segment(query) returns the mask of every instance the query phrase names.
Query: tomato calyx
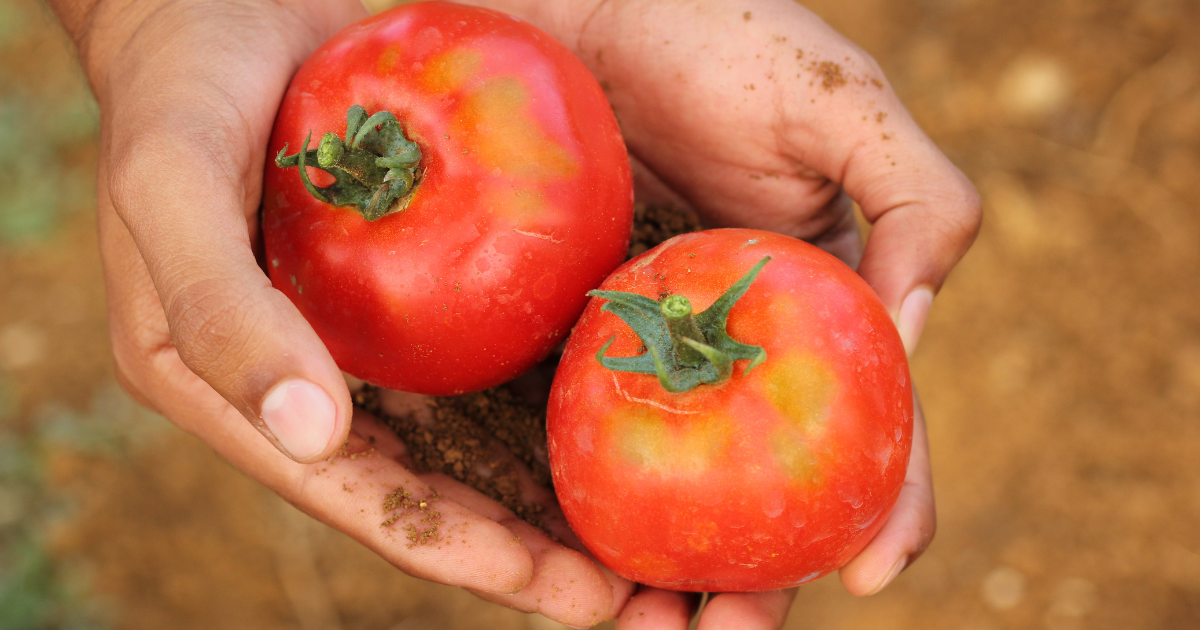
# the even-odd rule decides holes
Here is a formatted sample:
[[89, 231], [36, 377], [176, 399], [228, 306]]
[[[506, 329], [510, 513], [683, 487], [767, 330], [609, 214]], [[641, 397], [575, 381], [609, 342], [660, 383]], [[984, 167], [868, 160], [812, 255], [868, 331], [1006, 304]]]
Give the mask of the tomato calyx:
[[704, 311], [694, 315], [690, 301], [683, 295], [669, 295], [658, 301], [635, 293], [594, 290], [587, 295], [608, 300], [601, 309], [617, 316], [632, 329], [646, 347], [646, 351], [633, 357], [609, 357], [604, 355], [617, 337], [610, 338], [596, 355], [599, 362], [606, 368], [616, 371], [656, 375], [663, 388], [672, 393], [686, 392], [702, 384], [718, 384], [731, 378], [734, 360], [749, 360], [745, 374], [766, 360], [766, 351], [763, 347], [740, 343], [730, 337], [726, 329], [729, 312], [748, 289], [761, 270], [772, 257], [766, 256]]
[[[419, 166], [422, 156], [420, 147], [406, 137], [395, 115], [384, 110], [368, 116], [364, 108], [355, 104], [347, 112], [347, 127], [344, 140], [333, 133], [325, 133], [316, 149], [309, 149], [311, 130], [298, 154], [287, 156], [287, 144], [276, 156], [275, 163], [280, 168], [297, 167], [304, 186], [318, 200], [335, 205], [354, 207], [369, 222], [408, 208], [420, 178]], [[309, 180], [307, 166], [318, 168], [335, 177], [335, 183], [327, 187], [317, 187]]]

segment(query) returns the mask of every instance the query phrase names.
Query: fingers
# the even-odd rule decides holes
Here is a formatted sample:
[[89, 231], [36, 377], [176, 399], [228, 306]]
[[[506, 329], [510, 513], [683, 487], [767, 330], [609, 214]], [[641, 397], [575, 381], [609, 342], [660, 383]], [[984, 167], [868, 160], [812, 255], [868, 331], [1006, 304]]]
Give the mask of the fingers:
[[[633, 592], [634, 585], [597, 564], [592, 558], [580, 550], [569, 548], [563, 544], [578, 544], [554, 505], [543, 514], [548, 527], [562, 542], [554, 541], [543, 531], [517, 518], [512, 512], [473, 489], [443, 475], [425, 475], [421, 478], [456, 502], [507, 527], [525, 546], [534, 561], [534, 578], [521, 591], [512, 594], [476, 593], [481, 598], [526, 612], [534, 612], [572, 626], [590, 626], [612, 618], [620, 611]], [[533, 482], [525, 474], [521, 486], [529, 486]], [[530, 495], [530, 488], [523, 488], [523, 495]]]
[[218, 394], [165, 349], [154, 356], [154, 379], [141, 382], [155, 391], [160, 411], [213, 447], [227, 461], [312, 516], [345, 533], [405, 572], [425, 579], [484, 592], [509, 593], [518, 591], [532, 578], [534, 563], [529, 553], [509, 529], [445, 497], [438, 497], [431, 487], [404, 469], [394, 458], [405, 456], [405, 449], [395, 434], [363, 412], [356, 413], [356, 430], [350, 433], [344, 449], [332, 458], [311, 464], [300, 464], [288, 459], [257, 435], [252, 427]]
[[702, 612], [697, 630], [777, 630], [782, 627], [797, 590], [792, 588], [783, 590], [751, 593], [722, 593], [711, 598]]
[[700, 600], [700, 594], [680, 592], [642, 586], [621, 611], [617, 621], [617, 630], [686, 630], [694, 611]]
[[860, 203], [867, 218], [873, 224], [858, 271], [876, 291], [895, 319], [909, 354], [914, 350], [933, 296], [972, 243], [979, 229], [981, 214], [979, 198], [973, 186], [913, 124], [908, 135], [897, 132], [896, 147], [864, 149], [865, 157], [854, 159], [846, 184], [847, 189]]
[[878, 94], [857, 95], [858, 105], [852, 112], [865, 112], [866, 121], [844, 119], [851, 147], [844, 160], [841, 181], [846, 191], [860, 204], [865, 218], [873, 225], [858, 270], [878, 294], [893, 316], [910, 355], [917, 345], [932, 298], [975, 239], [981, 223], [981, 203], [975, 188], [916, 124], [890, 88], [885, 85], [874, 61], [864, 55], [860, 63], [868, 74], [879, 78]]
[[[778, 630], [783, 625], [797, 589], [792, 588], [776, 591], [741, 593], [722, 593], [711, 596], [701, 612], [696, 630]], [[685, 593], [643, 586], [621, 612], [617, 626], [618, 630], [686, 630], [700, 598], [698, 593]]]
[[596, 564], [578, 552], [554, 543], [544, 532], [518, 519], [503, 522], [524, 545], [533, 559], [533, 579], [519, 592], [507, 595], [496, 593], [477, 593], [481, 598], [525, 612], [535, 612], [568, 625], [578, 627], [588, 627], [609, 619], [615, 614], [612, 586]]
[[891, 514], [881, 530], [861, 553], [840, 570], [840, 577], [846, 589], [852, 594], [862, 596], [874, 594], [880, 591], [895, 579], [899, 573], [919, 557], [932, 540], [936, 529], [936, 517], [927, 439], [922, 407], [914, 392], [915, 415], [912, 450], [908, 469], [902, 490]]
[[[346, 446], [335, 457], [310, 465], [292, 463], [260, 443], [257, 454], [246, 452], [222, 453], [235, 462], [247, 457], [273, 457], [279, 468], [268, 470], [257, 468], [276, 491], [306, 512], [351, 536], [408, 574], [437, 582], [488, 592], [507, 593], [519, 591], [533, 577], [534, 561], [509, 529], [441, 495], [386, 454], [395, 451], [397, 439], [368, 414], [358, 412]], [[242, 423], [239, 430], [251, 433]]]
[[[552, 491], [537, 484], [528, 470], [515, 456], [502, 447], [493, 462], [510, 468], [516, 473], [520, 502], [527, 506], [542, 506], [540, 517], [550, 534], [523, 521], [503, 505], [480, 492], [444, 474], [428, 473], [417, 477], [447, 499], [508, 528], [514, 540], [523, 545], [533, 559], [534, 578], [517, 593], [475, 593], [483, 598], [524, 612], [535, 612], [570, 625], [589, 626], [614, 617], [633, 591], [633, 585], [600, 566], [579, 545], [558, 508]], [[419, 402], [424, 397], [383, 390], [382, 400], [384, 409], [396, 413], [404, 413], [403, 409], [429, 409]], [[390, 443], [400, 441], [393, 435], [377, 437], [374, 447], [394, 454], [400, 453]]]

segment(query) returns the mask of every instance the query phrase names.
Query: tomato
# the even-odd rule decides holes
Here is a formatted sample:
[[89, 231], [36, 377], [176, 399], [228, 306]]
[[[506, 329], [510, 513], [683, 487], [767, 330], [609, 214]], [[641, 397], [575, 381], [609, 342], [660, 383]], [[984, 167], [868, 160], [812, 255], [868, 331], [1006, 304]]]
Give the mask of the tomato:
[[[573, 530], [600, 561], [625, 578], [657, 587], [693, 591], [756, 591], [795, 586], [836, 570], [860, 552], [883, 525], [901, 490], [911, 447], [913, 401], [905, 350], [888, 314], [870, 287], [845, 264], [808, 243], [765, 231], [727, 229], [680, 235], [624, 264], [604, 282], [571, 335], [555, 377], [548, 409], [550, 463], [558, 499]], [[695, 340], [681, 345], [703, 352], [701, 357], [671, 354], [679, 335]], [[674, 316], [668, 326], [660, 309]]]
[[432, 395], [447, 395], [482, 389], [507, 381], [534, 365], [560, 343], [587, 303], [586, 294], [623, 260], [632, 225], [632, 183], [626, 150], [611, 109], [594, 77], [562, 44], [527, 23], [493, 11], [439, 2], [403, 5], [346, 28], [320, 47], [299, 69], [283, 99], [271, 137], [264, 182], [263, 225], [268, 270], [274, 286], [295, 302], [345, 372], [380, 386]]

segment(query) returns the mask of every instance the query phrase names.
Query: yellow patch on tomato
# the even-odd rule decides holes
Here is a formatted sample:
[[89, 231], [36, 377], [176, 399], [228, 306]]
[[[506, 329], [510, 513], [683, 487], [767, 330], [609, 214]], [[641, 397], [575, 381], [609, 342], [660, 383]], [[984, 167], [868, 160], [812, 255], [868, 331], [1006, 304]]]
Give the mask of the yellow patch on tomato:
[[505, 175], [542, 181], [562, 178], [573, 175], [578, 169], [576, 162], [564, 148], [546, 136], [538, 122], [528, 111], [529, 96], [524, 86], [514, 77], [497, 77], [489, 80], [478, 90], [470, 94], [460, 106], [454, 129], [464, 147], [485, 168], [498, 170]]
[[399, 44], [388, 47], [381, 53], [377, 60], [377, 69], [379, 73], [385, 75], [389, 73], [395, 68], [401, 57], [401, 50]]
[[488, 193], [484, 202], [492, 215], [505, 218], [517, 228], [531, 227], [548, 209], [548, 204], [542, 192], [536, 189], [502, 185]]
[[638, 406], [615, 413], [610, 424], [616, 448], [621, 459], [638, 468], [669, 477], [678, 474], [694, 475], [708, 470], [716, 460], [728, 451], [733, 441], [734, 425], [728, 419], [717, 416], [689, 416], [681, 421], [669, 422], [657, 411]]
[[761, 366], [765, 398], [780, 412], [784, 422], [770, 437], [770, 446], [775, 463], [793, 480], [804, 483], [819, 483], [819, 468], [808, 443], [819, 435], [824, 427], [836, 389], [836, 379], [830, 368], [815, 356], [804, 354], [793, 354], [780, 357]]
[[441, 54], [431, 60], [426, 66], [421, 78], [422, 83], [426, 90], [432, 93], [447, 93], [461, 88], [466, 82], [477, 74], [482, 64], [482, 55], [477, 51], [462, 49], [454, 49]]
[[788, 425], [805, 434], [809, 434], [820, 429], [823, 422], [827, 417], [836, 387], [836, 379], [830, 368], [816, 357], [808, 354], [792, 354], [769, 360], [757, 369], [764, 370], [763, 380], [767, 400], [782, 414]]
[[777, 464], [793, 481], [808, 484], [817, 484], [820, 480], [820, 470], [814, 457], [806, 443], [791, 431], [782, 430], [776, 432], [771, 436], [770, 445], [773, 457]]

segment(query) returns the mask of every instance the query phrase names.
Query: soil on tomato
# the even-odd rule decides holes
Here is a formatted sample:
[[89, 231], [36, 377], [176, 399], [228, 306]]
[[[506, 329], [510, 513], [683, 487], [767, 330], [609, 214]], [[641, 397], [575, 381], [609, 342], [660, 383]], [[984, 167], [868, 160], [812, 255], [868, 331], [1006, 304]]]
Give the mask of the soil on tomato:
[[[404, 442], [417, 472], [436, 472], [450, 476], [497, 501], [530, 524], [545, 529], [543, 506], [523, 500], [521, 489], [521, 474], [526, 471], [533, 483], [544, 488], [552, 488], [548, 464], [544, 395], [528, 392], [516, 393], [520, 383], [515, 383], [461, 396], [430, 397], [423, 400], [428, 407], [398, 414], [386, 411], [378, 388], [368, 385], [354, 395], [355, 404], [383, 420]], [[635, 256], [674, 236], [701, 229], [700, 221], [691, 209], [637, 203], [628, 257]], [[388, 528], [415, 509], [425, 514], [417, 523], [406, 525], [410, 545], [426, 544], [438, 541], [437, 527], [442, 520], [399, 487], [385, 498], [384, 513], [391, 515], [381, 525]], [[558, 359], [555, 354], [540, 369], [547, 384]], [[504, 447], [517, 461], [504, 457], [498, 446]]]

